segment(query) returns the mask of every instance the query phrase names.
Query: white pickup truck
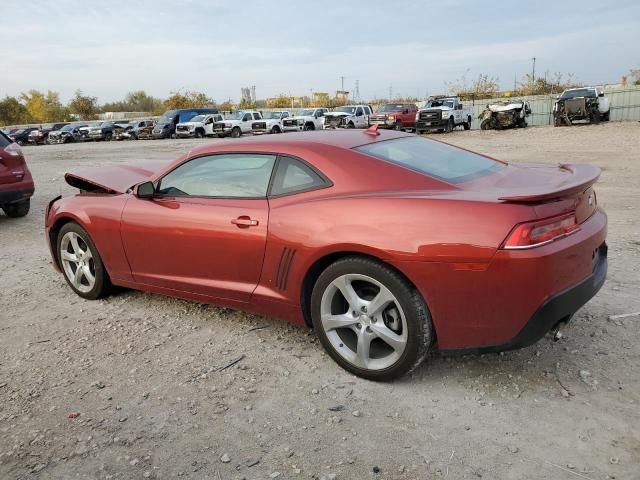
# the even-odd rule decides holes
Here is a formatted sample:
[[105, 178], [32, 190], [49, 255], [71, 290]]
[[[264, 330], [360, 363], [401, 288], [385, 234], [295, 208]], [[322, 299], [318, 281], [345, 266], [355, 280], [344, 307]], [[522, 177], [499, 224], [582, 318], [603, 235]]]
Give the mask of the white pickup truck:
[[327, 108], [315, 108], [313, 109], [306, 109], [298, 115], [283, 120], [283, 129], [285, 132], [296, 131], [321, 130], [323, 128], [324, 120], [324, 115], [330, 110]]
[[252, 122], [252, 130], [253, 134], [276, 133], [283, 133], [283, 120], [290, 117], [291, 113], [288, 111], [271, 111], [263, 115], [262, 120]]
[[373, 111], [370, 105], [348, 105], [346, 106], [339, 107], [332, 111], [325, 113], [324, 118], [325, 118], [324, 127], [326, 129], [345, 128], [367, 128], [370, 126], [369, 121], [369, 117]]
[[420, 108], [416, 116], [416, 133], [420, 134], [429, 131], [445, 131], [449, 132], [461, 125], [467, 130], [471, 129], [472, 113], [471, 108], [465, 108], [462, 104], [457, 96], [434, 96], [428, 98], [424, 106]]
[[252, 132], [252, 125], [254, 121], [263, 119], [261, 113], [257, 111], [239, 111], [229, 115], [225, 120], [213, 123], [213, 133], [221, 138], [226, 136], [230, 136], [234, 138], [239, 138], [244, 133], [248, 133]]
[[181, 138], [191, 137], [200, 138], [214, 135], [213, 126], [215, 122], [223, 121], [224, 117], [220, 114], [201, 114], [192, 118], [186, 122], [178, 123], [176, 126], [176, 137]]

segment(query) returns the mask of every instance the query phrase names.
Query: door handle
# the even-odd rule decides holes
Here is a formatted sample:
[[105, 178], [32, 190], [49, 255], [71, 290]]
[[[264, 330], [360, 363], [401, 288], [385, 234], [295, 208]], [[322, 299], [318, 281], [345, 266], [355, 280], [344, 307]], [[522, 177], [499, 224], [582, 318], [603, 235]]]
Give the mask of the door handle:
[[259, 225], [259, 221], [257, 220], [251, 219], [250, 217], [246, 216], [241, 216], [236, 219], [231, 219], [231, 223], [236, 225], [240, 228], [247, 228], [251, 226], [255, 226]]

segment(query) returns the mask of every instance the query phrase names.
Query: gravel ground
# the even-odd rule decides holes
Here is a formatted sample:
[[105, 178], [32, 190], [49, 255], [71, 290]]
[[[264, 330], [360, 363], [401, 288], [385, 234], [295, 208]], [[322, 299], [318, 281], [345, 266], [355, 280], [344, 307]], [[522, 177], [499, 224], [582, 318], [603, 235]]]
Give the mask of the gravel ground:
[[0, 219], [0, 478], [95, 479], [176, 478], [203, 479], [422, 479], [436, 477], [506, 479], [639, 479], [640, 471], [640, 316], [611, 320], [608, 316], [640, 311], [640, 230], [639, 225], [640, 123], [529, 129], [500, 132], [458, 132], [437, 138], [514, 162], [592, 162], [604, 169], [597, 188], [599, 202], [609, 214], [610, 275], [600, 294], [579, 311], [558, 344], [545, 339], [534, 347], [499, 355], [442, 356], [436, 353], [412, 375], [390, 384], [376, 384], [348, 375], [326, 356], [311, 331], [259, 316], [127, 290], [95, 303], [78, 298], [52, 268], [43, 232], [43, 210], [53, 196], [74, 191], [64, 183], [63, 173], [75, 166], [175, 157], [192, 147], [211, 140], [149, 141], [32, 147], [24, 150], [38, 187], [30, 215], [23, 219]]

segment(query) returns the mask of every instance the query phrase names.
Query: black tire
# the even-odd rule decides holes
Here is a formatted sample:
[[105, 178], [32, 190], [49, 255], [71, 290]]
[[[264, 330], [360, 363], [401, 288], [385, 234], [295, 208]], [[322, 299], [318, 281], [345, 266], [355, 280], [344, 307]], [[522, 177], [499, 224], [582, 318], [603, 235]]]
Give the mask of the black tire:
[[242, 136], [242, 132], [240, 128], [238, 127], [234, 127], [231, 132], [231, 135], [229, 135], [233, 138], [239, 138]]
[[104, 137], [104, 141], [112, 141], [113, 137], [113, 134], [111, 132], [107, 132]]
[[355, 128], [354, 124], [351, 122], [349, 122], [346, 126], [346, 128], [351, 129]]
[[489, 130], [491, 127], [491, 120], [487, 119], [484, 119], [481, 123], [480, 127], [482, 131], [483, 130]]
[[593, 111], [590, 118], [590, 122], [594, 124], [599, 124], [600, 122], [600, 113], [596, 110], [594, 113]]
[[403, 127], [402, 122], [398, 121], [394, 124], [394, 130], [399, 131], [403, 131]]
[[609, 121], [610, 119], [610, 111], [605, 112], [607, 113], [602, 114], [601, 119], [603, 121]]
[[204, 138], [204, 131], [200, 129], [196, 129], [195, 134], [195, 138]]
[[455, 128], [455, 124], [453, 118], [449, 118], [449, 120], [447, 124], [447, 127], [445, 131], [446, 132], [448, 133], [453, 131]]
[[2, 205], [2, 209], [8, 217], [14, 218], [18, 218], [23, 217], [27, 215], [30, 209], [30, 198], [21, 201]]
[[464, 122], [463, 125], [464, 130], [470, 130], [471, 126], [471, 124], [472, 120], [470, 116], [467, 118], [467, 122]]
[[[430, 313], [422, 297], [416, 288], [412, 285], [398, 272], [388, 266], [370, 258], [354, 255], [339, 260], [332, 264], [324, 270], [315, 283], [311, 297], [311, 313], [313, 324], [320, 341], [327, 352], [342, 368], [358, 376], [377, 381], [387, 381], [395, 379], [412, 371], [421, 364], [429, 352], [434, 338], [434, 333]], [[407, 331], [407, 341], [405, 349], [398, 360], [390, 366], [384, 369], [376, 370], [360, 368], [349, 362], [338, 353], [328, 338], [322, 326], [320, 316], [321, 302], [323, 294], [332, 281], [345, 274], [356, 274], [365, 275], [376, 280], [388, 288], [398, 301], [406, 317]]]
[[272, 128], [270, 133], [273, 134], [277, 134], [281, 133], [280, 127], [276, 125], [275, 124]]
[[424, 130], [420, 130], [416, 129], [415, 133], [418, 135], [422, 135], [426, 132]]
[[76, 294], [83, 298], [90, 300], [95, 300], [104, 297], [111, 291], [112, 287], [110, 280], [98, 251], [94, 243], [88, 233], [78, 224], [74, 222], [69, 222], [61, 228], [56, 239], [56, 256], [60, 265], [62, 265], [62, 261], [60, 258], [61, 245], [63, 237], [69, 232], [73, 232], [77, 234], [91, 251], [92, 258], [95, 275], [95, 283], [92, 289], [87, 292], [83, 292], [77, 289], [72, 283], [62, 267], [63, 275], [67, 283]]
[[307, 122], [303, 127], [303, 131], [310, 131], [315, 130], [315, 126], [313, 123], [309, 122]]
[[217, 134], [218, 138], [222, 139], [222, 137], [223, 139], [225, 135], [223, 134]]

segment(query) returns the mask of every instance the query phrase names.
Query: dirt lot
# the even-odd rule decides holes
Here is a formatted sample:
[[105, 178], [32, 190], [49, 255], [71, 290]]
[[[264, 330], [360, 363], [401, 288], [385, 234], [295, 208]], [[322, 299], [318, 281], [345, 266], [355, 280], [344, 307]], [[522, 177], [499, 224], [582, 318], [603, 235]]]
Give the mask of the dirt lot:
[[[63, 181], [64, 172], [75, 166], [175, 157], [197, 144], [213, 140], [153, 141], [30, 147], [24, 150], [38, 186], [31, 213], [25, 219], [0, 219], [0, 478], [94, 479], [177, 478], [224, 480], [246, 478], [424, 479], [433, 477], [503, 479], [639, 479], [640, 470], [640, 315], [612, 321], [608, 316], [640, 311], [640, 123], [492, 132], [456, 132], [441, 139], [515, 162], [593, 162], [604, 170], [597, 188], [599, 202], [609, 214], [609, 277], [601, 292], [575, 316], [563, 340], [555, 344], [546, 338], [534, 347], [501, 355], [445, 357], [435, 353], [413, 375], [391, 384], [376, 384], [350, 376], [327, 357], [310, 331], [258, 316], [136, 292], [124, 292], [94, 303], [77, 298], [52, 268], [43, 233], [43, 210], [52, 197], [73, 192]], [[219, 369], [244, 355], [243, 359], [225, 371]]]

